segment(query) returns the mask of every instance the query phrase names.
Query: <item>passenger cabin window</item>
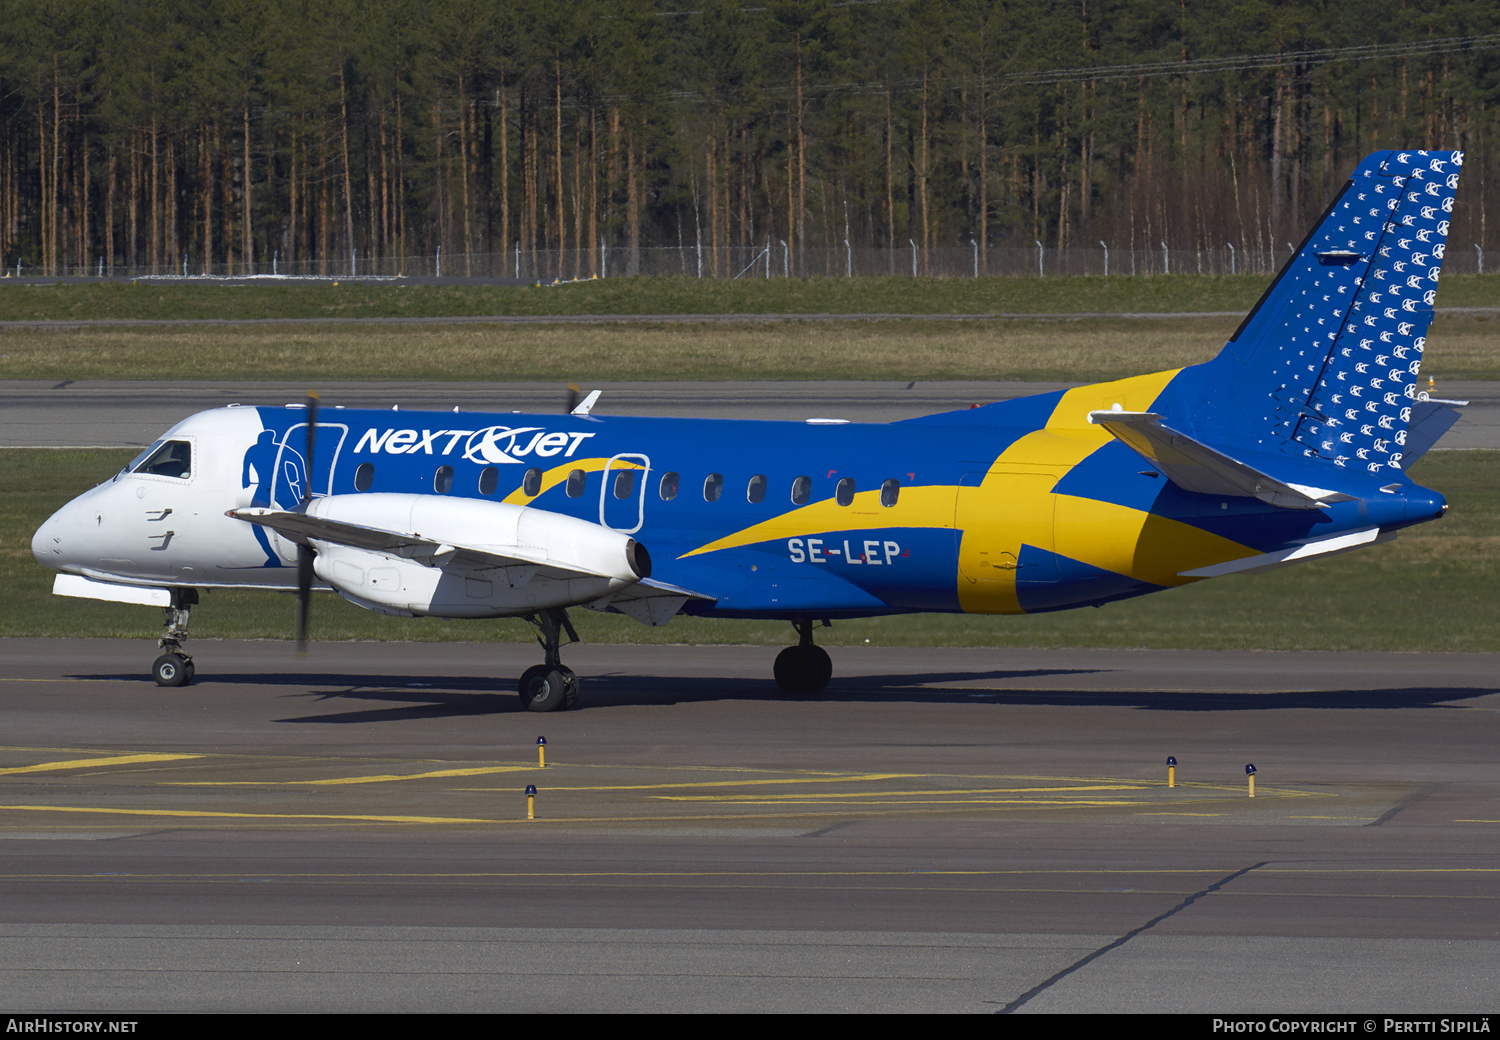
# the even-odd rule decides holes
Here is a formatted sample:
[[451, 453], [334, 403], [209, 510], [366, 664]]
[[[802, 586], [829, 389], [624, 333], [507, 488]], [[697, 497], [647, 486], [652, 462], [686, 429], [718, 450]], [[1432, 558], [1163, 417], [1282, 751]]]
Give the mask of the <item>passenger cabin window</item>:
[[132, 471], [136, 473], [186, 479], [191, 477], [191, 444], [186, 441], [167, 441]]
[[705, 501], [714, 502], [718, 500], [722, 492], [723, 482], [723, 474], [711, 473], [705, 480], [703, 488], [703, 496]]
[[357, 492], [368, 492], [373, 485], [373, 480], [375, 469], [372, 463], [366, 462], [360, 464], [356, 469], [354, 477], [354, 487]]
[[842, 478], [836, 486], [836, 501], [841, 506], [850, 506], [855, 498], [855, 482], [853, 478]]
[[532, 467], [527, 469], [523, 476], [522, 489], [527, 496], [534, 497], [541, 493], [543, 477], [541, 469], [536, 467]]
[[438, 468], [434, 475], [433, 486], [435, 492], [439, 494], [448, 494], [452, 488], [454, 473], [453, 467], [444, 465]]
[[584, 494], [586, 487], [586, 474], [581, 470], [575, 469], [569, 473], [566, 483], [566, 495], [571, 498], [579, 498]]
[[478, 481], [478, 489], [480, 494], [488, 496], [494, 494], [498, 486], [498, 467], [490, 466], [484, 468], [480, 473]]
[[677, 472], [667, 472], [662, 476], [659, 486], [659, 496], [664, 501], [670, 501], [676, 498], [679, 490], [680, 477]]
[[624, 500], [630, 498], [634, 490], [635, 476], [635, 470], [621, 470], [616, 473], [614, 481], [614, 498]]
[[796, 478], [793, 482], [791, 492], [791, 503], [799, 506], [807, 504], [810, 499], [812, 484], [810, 476], [803, 475]]
[[883, 482], [880, 494], [880, 504], [885, 507], [892, 507], [896, 505], [899, 497], [900, 487], [898, 479], [891, 478]]
[[747, 487], [747, 499], [750, 504], [760, 504], [765, 498], [767, 487], [767, 477], [763, 475], [753, 475]]

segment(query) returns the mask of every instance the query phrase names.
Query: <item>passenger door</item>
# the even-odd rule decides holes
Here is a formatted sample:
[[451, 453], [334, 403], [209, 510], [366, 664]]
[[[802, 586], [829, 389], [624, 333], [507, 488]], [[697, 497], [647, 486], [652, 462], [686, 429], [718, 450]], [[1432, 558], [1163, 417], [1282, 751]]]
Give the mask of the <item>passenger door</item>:
[[607, 461], [602, 474], [599, 515], [601, 525], [626, 534], [635, 534], [644, 525], [644, 503], [650, 472], [650, 459], [642, 454], [626, 453], [614, 456]]

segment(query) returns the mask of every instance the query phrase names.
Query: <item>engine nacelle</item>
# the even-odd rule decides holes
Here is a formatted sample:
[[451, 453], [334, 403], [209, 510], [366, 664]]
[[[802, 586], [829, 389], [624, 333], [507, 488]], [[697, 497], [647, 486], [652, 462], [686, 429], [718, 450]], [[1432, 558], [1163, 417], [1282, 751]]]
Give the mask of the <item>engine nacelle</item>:
[[[383, 613], [468, 618], [523, 615], [540, 609], [576, 605], [596, 600], [650, 575], [650, 559], [644, 547], [627, 535], [590, 522], [549, 511], [503, 503], [407, 494], [363, 494], [324, 497], [311, 502], [306, 512], [314, 516], [436, 542], [452, 550], [428, 557], [358, 548], [313, 539], [315, 573], [348, 600]], [[508, 563], [475, 559], [475, 552], [505, 558]]]

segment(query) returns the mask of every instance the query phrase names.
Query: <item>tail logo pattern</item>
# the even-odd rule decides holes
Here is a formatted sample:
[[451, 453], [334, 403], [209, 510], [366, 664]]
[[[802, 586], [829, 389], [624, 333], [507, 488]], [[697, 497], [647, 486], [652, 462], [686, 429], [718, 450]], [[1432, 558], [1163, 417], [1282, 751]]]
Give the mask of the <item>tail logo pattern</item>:
[[1297, 260], [1310, 265], [1314, 256], [1321, 265], [1293, 299], [1283, 327], [1300, 326], [1302, 337], [1334, 341], [1324, 357], [1309, 341], [1307, 350], [1282, 353], [1288, 377], [1294, 368], [1316, 377], [1294, 419], [1283, 410], [1283, 418], [1302, 454], [1377, 473], [1386, 468], [1399, 470], [1445, 246], [1458, 175], [1463, 152], [1388, 153], [1363, 163], [1316, 238]]

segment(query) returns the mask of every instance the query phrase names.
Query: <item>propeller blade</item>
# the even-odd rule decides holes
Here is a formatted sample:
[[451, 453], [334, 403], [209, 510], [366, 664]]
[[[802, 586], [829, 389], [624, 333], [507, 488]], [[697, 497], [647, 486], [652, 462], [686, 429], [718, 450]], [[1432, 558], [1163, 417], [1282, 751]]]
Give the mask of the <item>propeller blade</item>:
[[298, 545], [298, 603], [297, 626], [297, 652], [305, 655], [307, 648], [307, 638], [309, 611], [313, 571], [314, 552], [309, 546]]
[[570, 383], [567, 388], [568, 390], [568, 396], [563, 410], [564, 414], [571, 413], [580, 401], [581, 389], [576, 383]]
[[304, 505], [311, 500], [313, 476], [315, 471], [314, 454], [318, 416], [319, 396], [316, 391], [309, 391], [307, 401], [306, 446], [304, 463], [306, 471], [305, 475], [302, 500]]
[[[314, 551], [308, 545], [298, 545], [298, 588], [297, 649], [299, 654], [306, 654], [309, 611], [312, 587]], [[319, 396], [316, 391], [308, 391], [307, 406], [305, 468], [301, 504], [304, 509], [311, 502], [315, 467], [315, 449]]]

